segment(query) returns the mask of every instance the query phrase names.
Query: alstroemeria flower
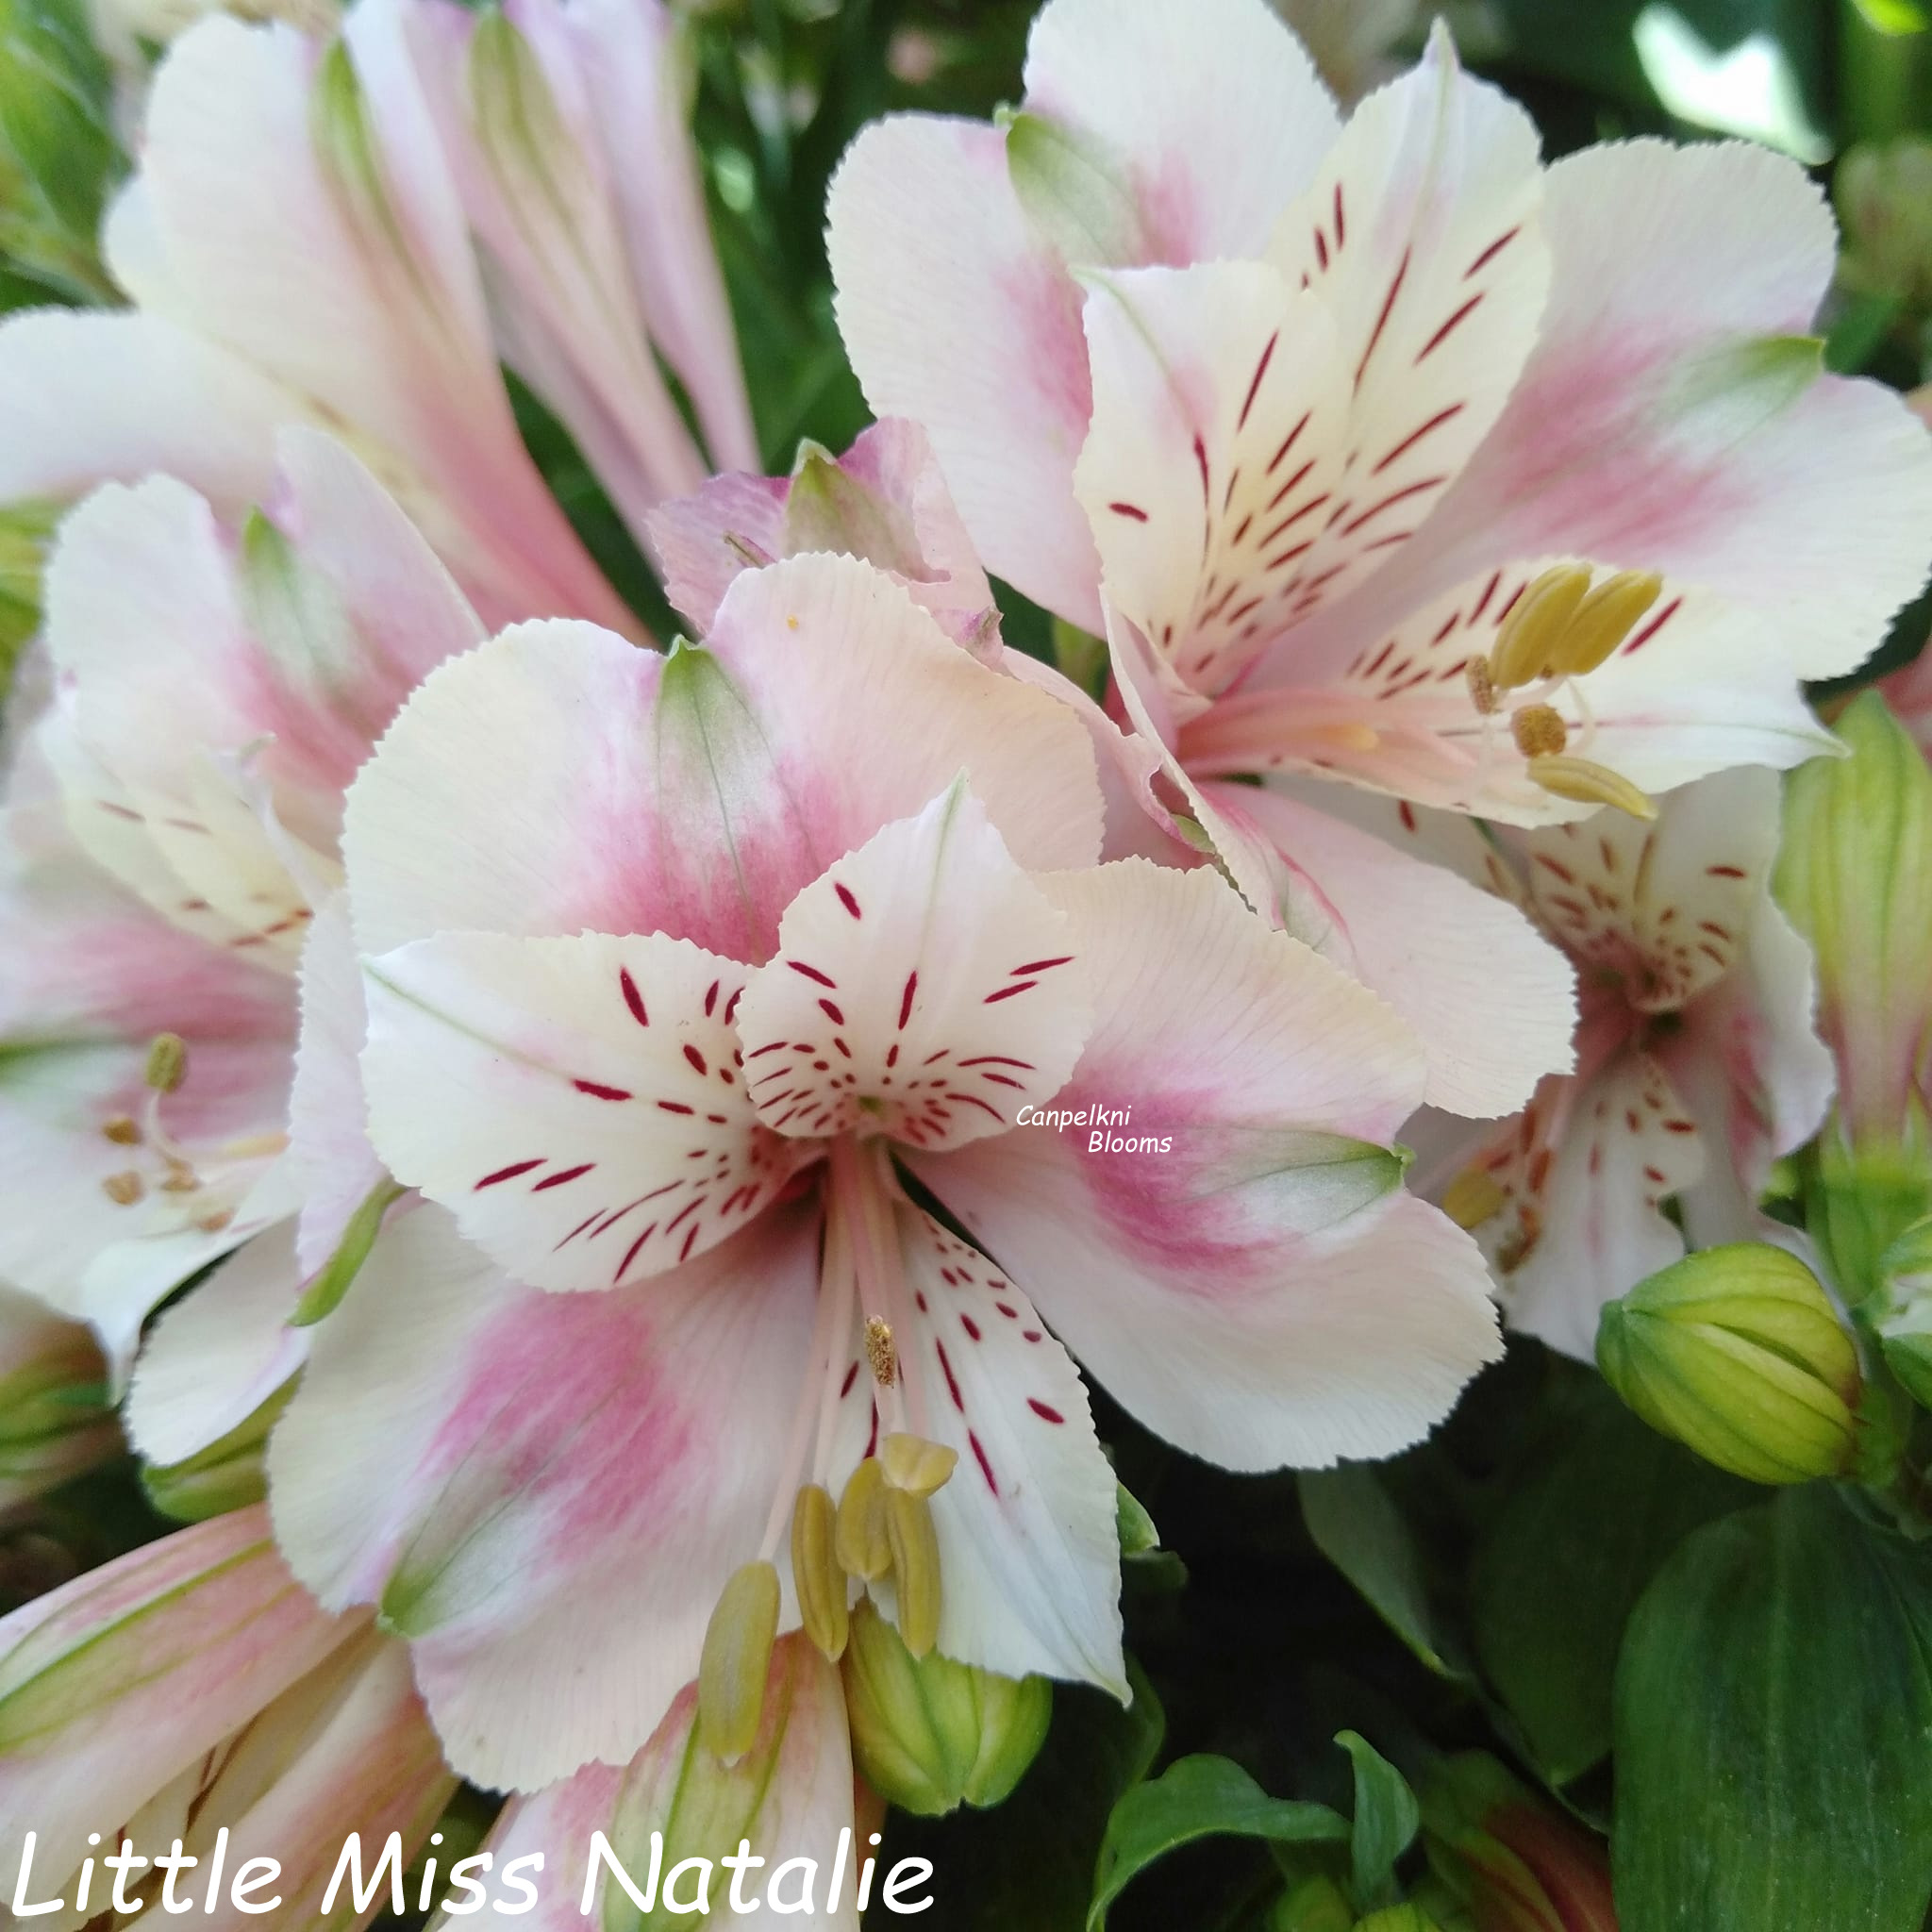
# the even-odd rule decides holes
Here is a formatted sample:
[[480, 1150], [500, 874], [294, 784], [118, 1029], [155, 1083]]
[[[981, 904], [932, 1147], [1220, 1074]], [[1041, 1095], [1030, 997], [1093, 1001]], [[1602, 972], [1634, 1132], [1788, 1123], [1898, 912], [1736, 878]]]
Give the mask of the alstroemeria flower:
[[[728, 305], [708, 227], [697, 158], [685, 121], [690, 67], [676, 21], [660, 0], [517, 0], [482, 17], [453, 0], [411, 0], [402, 15], [415, 67], [484, 260], [495, 327], [507, 359], [558, 410], [640, 540], [649, 509], [697, 488], [710, 470], [754, 467], [759, 458]], [[707, 442], [699, 448], [657, 364], [659, 354], [684, 386]]]
[[[1778, 780], [1752, 770], [1714, 775], [1666, 796], [1654, 824], [1606, 812], [1588, 823], [1484, 838], [1465, 822], [1429, 813], [1414, 834], [1498, 892], [1519, 899], [1576, 964], [1582, 992], [1575, 1073], [1544, 1080], [1524, 1110], [1498, 1126], [1474, 1131], [1463, 1122], [1418, 1123], [1418, 1183], [1474, 1231], [1492, 1261], [1509, 1324], [1575, 1356], [1591, 1357], [1601, 1306], [1680, 1257], [1686, 1249], [1762, 1237], [1758, 1203], [1773, 1163], [1816, 1133], [1833, 1093], [1833, 1062], [1813, 1029], [1815, 977], [1810, 953], [1769, 893], [1779, 837]], [[1674, 1201], [1682, 1226], [1661, 1210]]]
[[[696, 1668], [715, 1605], [836, 1646], [853, 1570], [913, 1642], [1013, 1675], [1037, 1671], [1122, 1688], [1113, 1488], [1066, 1344], [1154, 1428], [1194, 1452], [1244, 1470], [1388, 1453], [1422, 1435], [1496, 1344], [1478, 1252], [1441, 1215], [1399, 1191], [1401, 1159], [1386, 1144], [1421, 1097], [1422, 1061], [1409, 1031], [1371, 995], [1248, 912], [1216, 875], [1126, 861], [1095, 869], [1102, 807], [1085, 731], [1065, 706], [973, 660], [880, 572], [822, 554], [744, 575], [725, 593], [708, 646], [659, 658], [584, 625], [524, 625], [429, 676], [351, 790], [344, 851], [372, 1022], [363, 1061], [373, 1140], [397, 1179], [440, 1203], [399, 1215], [328, 1322], [270, 1452], [277, 1531], [298, 1572], [332, 1606], [372, 1600], [414, 1644], [419, 1678], [455, 1763], [480, 1781], [528, 1787], [635, 1753]], [[873, 1448], [894, 1496], [891, 1557], [871, 1538], [833, 1568], [824, 1515]], [[1044, 1106], [1132, 1110], [1132, 1134], [1167, 1144], [1126, 1152], [1021, 1121]]]
[[[97, 1861], [125, 1840], [144, 1859], [181, 1847], [200, 1864], [177, 1882], [177, 1896], [195, 1900], [198, 1920], [232, 1932], [259, 1922], [235, 1908], [225, 1884], [211, 1915], [199, 1911], [216, 1835], [230, 1835], [229, 1878], [246, 1857], [277, 1859], [278, 1921], [303, 1926], [358, 1924], [353, 1907], [324, 1919], [320, 1906], [346, 1837], [356, 1831], [377, 1846], [391, 1830], [403, 1834], [407, 1858], [424, 1842], [456, 1786], [409, 1678], [408, 1652], [359, 1618], [325, 1614], [302, 1590], [274, 1548], [264, 1507], [257, 1506], [179, 1532], [86, 1574], [0, 1620], [0, 1857], [36, 1903], [58, 1899], [65, 1907], [32, 1923], [68, 1932], [108, 1910], [113, 1878]], [[129, 1896], [158, 1910], [158, 1879], [152, 1868], [132, 1877]], [[84, 1859], [93, 1863], [86, 1904], [77, 1891]]]
[[[1373, 985], [1421, 1020], [1417, 977], [1380, 966], [1356, 928], [1405, 896], [1386, 850], [1373, 889], [1313, 821], [1276, 827], [1243, 777], [1290, 772], [1524, 825], [1557, 822], [1736, 763], [1794, 764], [1824, 744], [1797, 686], [1858, 663], [1923, 577], [1932, 529], [1932, 448], [1891, 391], [1823, 375], [1807, 330], [1830, 277], [1833, 233], [1822, 199], [1791, 162], [1749, 147], [1625, 143], [1541, 167], [1529, 117], [1458, 70], [1446, 40], [1341, 125], [1295, 42], [1258, 0], [1215, 0], [1180, 11], [1138, 0], [1053, 0], [1033, 27], [1024, 108], [1004, 126], [896, 116], [858, 138], [833, 188], [829, 237], [846, 342], [874, 408], [923, 423], [987, 567], [1073, 623], [1109, 633], [1127, 713], [1164, 748], [1177, 808], [1201, 820], [1250, 897], [1312, 939], [1332, 920]], [[1450, 1035], [1493, 1035], [1548, 966], [1492, 908], [1478, 964], [1435, 1015]], [[1515, 1102], [1444, 1067], [1432, 1098], [1471, 1113]], [[1407, 912], [1425, 958], [1457, 919]]]
[[[599, 1832], [630, 1882], [671, 1922], [669, 1906], [755, 1924], [803, 1914], [810, 1924], [858, 1932], [858, 1891], [874, 1853], [858, 1820], [845, 1707], [838, 1670], [801, 1637], [788, 1637], [774, 1646], [757, 1738], [738, 1763], [727, 1768], [699, 1744], [696, 1686], [682, 1690], [643, 1749], [625, 1766], [595, 1764], [532, 1796], [510, 1799], [484, 1844], [499, 1873], [520, 1857], [541, 1853], [547, 1880], [528, 1921], [531, 1932], [575, 1932], [586, 1923], [580, 1907], [588, 1892], [590, 1916], [599, 1924], [628, 1922], [637, 1909], [592, 1843]], [[721, 1862], [736, 1857], [747, 1843], [752, 1862], [736, 1872]], [[880, 1895], [876, 1874], [867, 1887], [869, 1903]], [[436, 1922], [442, 1932], [463, 1921], [447, 1916]]]
[[[124, 1376], [144, 1315], [167, 1290], [288, 1211], [288, 1204], [254, 1199], [285, 1132], [296, 1014], [292, 982], [231, 952], [210, 947], [159, 917], [104, 875], [74, 842], [48, 799], [30, 797], [25, 773], [0, 828], [0, 1143], [14, 1208], [0, 1219], [0, 1280], [95, 1328], [117, 1378]], [[148, 1082], [156, 1038], [165, 1034], [184, 1045], [187, 1077], [164, 1094]]]
[[[534, 615], [580, 615], [634, 634], [635, 623], [591, 562], [524, 448], [498, 369], [501, 351], [560, 409], [627, 508], [641, 475], [657, 475], [656, 495], [703, 476], [687, 430], [669, 406], [641, 415], [640, 398], [663, 391], [651, 360], [654, 335], [692, 387], [722, 460], [741, 461], [743, 407], [728, 327], [667, 87], [663, 23], [640, 7], [527, 8], [558, 89], [566, 43], [588, 74], [551, 120], [593, 119], [611, 151], [594, 155], [565, 130], [515, 165], [547, 170], [543, 222], [530, 227], [528, 198], [545, 184], [489, 173], [489, 123], [480, 159], [447, 111], [463, 90], [464, 47], [428, 0], [359, 0], [331, 45], [287, 27], [209, 18], [175, 43], [155, 79], [136, 174], [110, 212], [105, 242], [110, 270], [137, 305], [131, 314], [30, 313], [0, 326], [0, 500], [76, 498], [98, 482], [169, 473], [238, 519], [268, 491], [276, 429], [293, 424], [329, 429], [351, 444], [409, 512], [493, 625]], [[553, 262], [586, 255], [601, 264], [594, 287], [542, 313], [516, 299], [492, 319], [470, 225], [497, 259], [510, 214], [496, 196], [512, 195], [525, 241]], [[653, 285], [646, 336], [627, 283], [610, 341], [556, 336], [558, 314], [586, 315], [631, 271]]]
[[[0, 1080], [0, 1124], [14, 1171], [42, 1190], [46, 1211], [10, 1216], [0, 1237], [0, 1276], [93, 1324], [122, 1373], [146, 1313], [174, 1285], [234, 1249], [246, 1249], [198, 1291], [217, 1307], [291, 1306], [300, 1280], [322, 1266], [382, 1171], [335, 1092], [344, 1068], [352, 1099], [359, 1009], [333, 1051], [325, 1022], [358, 989], [344, 916], [332, 908], [344, 788], [405, 696], [434, 663], [476, 642], [482, 627], [435, 555], [358, 462], [326, 437], [286, 431], [271, 508], [234, 529], [193, 491], [168, 478], [102, 489], [67, 520], [47, 575], [47, 650], [57, 687], [30, 749], [58, 778], [57, 796], [15, 805], [16, 837], [35, 841], [0, 908], [8, 1073]], [[277, 1317], [250, 1365], [231, 1349], [235, 1399], [258, 1400], [260, 1377], [293, 1366]], [[242, 1418], [222, 1408], [207, 1354], [185, 1366], [216, 1436]], [[316, 1021], [296, 1065], [297, 980]], [[179, 1065], [150, 1067], [158, 1036], [181, 1043]], [[171, 1424], [162, 1429], [167, 1461], [198, 1447]], [[72, 839], [46, 829], [58, 808]]]

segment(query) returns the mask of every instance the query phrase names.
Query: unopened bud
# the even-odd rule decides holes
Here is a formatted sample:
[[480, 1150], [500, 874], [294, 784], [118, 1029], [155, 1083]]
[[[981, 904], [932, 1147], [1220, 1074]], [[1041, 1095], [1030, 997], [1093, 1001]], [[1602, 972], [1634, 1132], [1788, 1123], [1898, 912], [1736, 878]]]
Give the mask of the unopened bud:
[[1862, 1389], [1856, 1347], [1810, 1270], [1786, 1251], [1764, 1243], [1737, 1243], [1695, 1253], [1653, 1275], [1601, 1312], [1596, 1357], [1605, 1375], [1629, 1407], [1659, 1432], [1674, 1437], [1720, 1468], [1762, 1484], [1786, 1484], [1842, 1474], [1857, 1449], [1854, 1413]]
[[835, 1549], [840, 1563], [848, 1574], [869, 1582], [877, 1581], [889, 1573], [891, 1563], [891, 1552], [885, 1513], [886, 1480], [883, 1468], [876, 1457], [860, 1461], [846, 1484], [837, 1513]]
[[1821, 1141], [1816, 1212], [1807, 1217], [1847, 1296], [1858, 1303], [1874, 1289], [1878, 1259], [1891, 1241], [1932, 1207], [1932, 1138], [1926, 1130], [1923, 1044], [1932, 1024], [1932, 773], [1918, 746], [1874, 691], [1848, 705], [1833, 726], [1850, 757], [1814, 759], [1789, 777], [1774, 889], [1778, 901], [1814, 952], [1818, 985], [1817, 1027], [1838, 1065], [1837, 1118]]
[[1430, 1864], [1474, 1932], [1618, 1932], [1607, 1850], [1601, 1841], [1549, 1805], [1487, 1754], [1469, 1753], [1438, 1761], [1421, 1793]]
[[1320, 1874], [1308, 1875], [1293, 1885], [1276, 1906], [1269, 1921], [1270, 1932], [1355, 1932], [1356, 1914], [1345, 1891], [1334, 1879]]
[[986, 1807], [1003, 1801], [1030, 1765], [1044, 1740], [1051, 1711], [1051, 1688], [1041, 1676], [1014, 1680], [935, 1655], [916, 1659], [898, 1633], [866, 1602], [856, 1609], [843, 1671], [855, 1765], [869, 1784], [895, 1806], [920, 1815], [939, 1815], [964, 1804]]
[[1932, 1408], [1932, 1217], [1914, 1224], [1887, 1249], [1880, 1265], [1880, 1294], [1875, 1327], [1886, 1362], [1907, 1391], [1921, 1407]]
[[706, 1631], [698, 1681], [698, 1731], [701, 1742], [727, 1766], [745, 1755], [758, 1735], [780, 1607], [780, 1584], [775, 1567], [765, 1560], [744, 1564], [726, 1583]]
[[848, 1580], [836, 1554], [836, 1510], [827, 1490], [814, 1483], [799, 1490], [791, 1521], [791, 1550], [794, 1585], [805, 1632], [827, 1659], [836, 1662], [844, 1651], [848, 1635]]

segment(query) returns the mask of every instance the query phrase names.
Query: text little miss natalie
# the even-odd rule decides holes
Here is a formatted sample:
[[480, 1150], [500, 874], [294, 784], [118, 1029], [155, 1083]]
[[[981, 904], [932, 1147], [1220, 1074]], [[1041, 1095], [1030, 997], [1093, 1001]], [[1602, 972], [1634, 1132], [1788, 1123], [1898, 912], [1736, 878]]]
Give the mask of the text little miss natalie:
[[[708, 1915], [713, 1909], [806, 1916], [838, 1912], [849, 1902], [861, 1913], [874, 1902], [875, 1859], [857, 1852], [853, 1831], [842, 1827], [823, 1888], [818, 1860], [798, 1856], [772, 1864], [741, 1839], [736, 1853], [717, 1859], [692, 1856], [666, 1864], [662, 1832], [652, 1832], [642, 1871], [627, 1870], [602, 1832], [593, 1833], [580, 1879], [570, 1880], [582, 1917], [597, 1909], [601, 1881], [620, 1886], [639, 1910]], [[185, 1854], [179, 1838], [166, 1854], [140, 1855], [126, 1839], [114, 1851], [87, 1857], [58, 1897], [33, 1899], [36, 1833], [25, 1835], [11, 1900], [13, 1916], [24, 1920], [66, 1910], [132, 1914], [151, 1903], [167, 1914], [216, 1913], [225, 1892], [235, 1912], [261, 1916], [283, 1908], [278, 1860], [256, 1856], [231, 1863], [228, 1829], [223, 1827], [206, 1859]], [[545, 1859], [541, 1852], [520, 1856], [497, 1868], [489, 1851], [458, 1859], [440, 1881], [435, 1855], [425, 1857], [414, 1901], [407, 1899], [402, 1836], [391, 1832], [366, 1874], [360, 1833], [346, 1839], [320, 1904], [325, 1918], [345, 1891], [358, 1915], [366, 1915], [386, 1887], [393, 1914], [434, 1909], [458, 1917], [488, 1908], [499, 1916], [520, 1916], [540, 1905]], [[922, 1913], [935, 1902], [922, 1890], [933, 1874], [930, 1861], [907, 1857], [889, 1867], [877, 1887], [877, 1902], [890, 1913]]]

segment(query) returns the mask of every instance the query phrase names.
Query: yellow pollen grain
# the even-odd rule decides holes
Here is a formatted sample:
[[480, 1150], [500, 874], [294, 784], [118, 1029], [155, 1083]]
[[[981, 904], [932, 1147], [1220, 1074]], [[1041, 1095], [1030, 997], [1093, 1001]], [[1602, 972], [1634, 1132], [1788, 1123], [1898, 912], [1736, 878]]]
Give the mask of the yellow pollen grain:
[[1515, 712], [1510, 720], [1512, 735], [1518, 748], [1524, 756], [1532, 758], [1557, 755], [1565, 750], [1568, 741], [1567, 727], [1555, 708], [1546, 705], [1529, 705]]
[[1507, 1193], [1493, 1176], [1475, 1167], [1459, 1174], [1444, 1191], [1441, 1202], [1442, 1211], [1460, 1227], [1474, 1230], [1507, 1206]]
[[159, 1185], [162, 1191], [172, 1193], [184, 1193], [195, 1191], [200, 1185], [199, 1177], [191, 1169], [174, 1166]]
[[101, 1184], [103, 1191], [110, 1201], [122, 1206], [135, 1205], [143, 1198], [145, 1188], [142, 1176], [132, 1170], [113, 1174], [104, 1178]]
[[144, 1074], [145, 1084], [156, 1092], [172, 1093], [179, 1088], [187, 1074], [187, 1050], [185, 1042], [178, 1034], [164, 1033], [155, 1037], [150, 1046]]
[[878, 1316], [867, 1317], [864, 1333], [864, 1343], [867, 1356], [875, 1382], [882, 1388], [891, 1387], [897, 1380], [898, 1365], [895, 1341], [890, 1324]]
[[1638, 787], [1609, 769], [1584, 758], [1565, 756], [1531, 757], [1526, 769], [1531, 780], [1556, 796], [1578, 803], [1612, 806], [1641, 821], [1651, 821], [1657, 817], [1657, 805]]
[[110, 1142], [121, 1145], [140, 1145], [143, 1138], [141, 1126], [132, 1117], [124, 1114], [111, 1117], [101, 1127], [102, 1136]]
[[1495, 712], [1498, 702], [1494, 685], [1490, 674], [1487, 660], [1481, 658], [1470, 658], [1465, 668], [1467, 679], [1473, 705], [1479, 715], [1488, 716]]

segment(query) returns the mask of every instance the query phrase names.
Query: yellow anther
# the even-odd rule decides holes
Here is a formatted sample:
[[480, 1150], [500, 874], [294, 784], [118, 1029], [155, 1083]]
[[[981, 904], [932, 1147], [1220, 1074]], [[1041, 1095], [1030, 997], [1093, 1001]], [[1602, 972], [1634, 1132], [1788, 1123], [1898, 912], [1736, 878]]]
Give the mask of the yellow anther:
[[890, 1486], [884, 1492], [901, 1639], [913, 1658], [924, 1657], [937, 1641], [941, 1608], [940, 1551], [930, 1506], [926, 1499]]
[[1582, 758], [1564, 756], [1531, 757], [1526, 767], [1529, 778], [1555, 796], [1579, 803], [1612, 806], [1641, 821], [1656, 819], [1657, 804], [1632, 783], [1607, 768]]
[[1493, 1176], [1476, 1168], [1469, 1168], [1459, 1174], [1444, 1191], [1441, 1202], [1442, 1211], [1460, 1227], [1473, 1230], [1503, 1209], [1508, 1200], [1506, 1192]]
[[1488, 660], [1488, 674], [1496, 690], [1508, 690], [1534, 682], [1547, 675], [1550, 657], [1588, 592], [1591, 575], [1589, 565], [1556, 565], [1531, 581], [1515, 601], [1502, 624]]
[[1568, 741], [1567, 726], [1556, 708], [1546, 705], [1528, 705], [1516, 711], [1510, 719], [1512, 735], [1519, 750], [1529, 758], [1563, 753]]
[[184, 1166], [172, 1165], [166, 1176], [159, 1184], [162, 1191], [173, 1193], [193, 1192], [201, 1185], [199, 1177], [192, 1170]]
[[221, 1232], [232, 1223], [234, 1216], [234, 1209], [220, 1209], [196, 1217], [194, 1224], [199, 1230], [211, 1234]]
[[727, 1765], [737, 1762], [757, 1740], [780, 1607], [780, 1584], [775, 1567], [766, 1560], [742, 1565], [726, 1583], [708, 1626], [702, 1650], [698, 1681], [697, 1724], [700, 1740], [710, 1752]]
[[142, 1199], [145, 1190], [142, 1176], [132, 1170], [113, 1174], [104, 1178], [101, 1184], [104, 1192], [115, 1204], [125, 1206], [135, 1205]]
[[1344, 720], [1315, 727], [1312, 736], [1340, 749], [1363, 753], [1373, 752], [1380, 746], [1383, 737], [1378, 730], [1363, 722]]
[[883, 1319], [874, 1316], [867, 1318], [864, 1330], [864, 1345], [874, 1380], [881, 1387], [891, 1387], [897, 1378], [897, 1354], [892, 1329]]
[[142, 1128], [132, 1117], [124, 1114], [111, 1117], [102, 1124], [101, 1133], [108, 1141], [122, 1145], [137, 1145], [142, 1143], [143, 1137]]
[[1662, 591], [1662, 578], [1656, 574], [1624, 571], [1613, 575], [1589, 592], [1551, 654], [1549, 669], [1555, 675], [1580, 676], [1597, 668], [1610, 657]]
[[886, 1481], [894, 1488], [921, 1497], [930, 1497], [947, 1483], [958, 1463], [958, 1452], [941, 1444], [910, 1434], [897, 1433], [885, 1437], [879, 1453]]
[[858, 1464], [846, 1485], [837, 1511], [835, 1544], [836, 1558], [846, 1572], [870, 1583], [887, 1575], [892, 1560], [885, 1511], [886, 1480], [883, 1466], [876, 1457], [868, 1457]]
[[802, 1487], [795, 1501], [791, 1532], [791, 1565], [803, 1626], [808, 1637], [830, 1661], [837, 1662], [845, 1651], [849, 1629], [847, 1576], [836, 1555], [836, 1509], [827, 1490], [815, 1484]]
[[1473, 657], [1467, 662], [1465, 668], [1472, 702], [1478, 714], [1486, 716], [1493, 714], [1499, 703], [1486, 658]]
[[187, 1048], [184, 1041], [177, 1034], [164, 1033], [156, 1037], [151, 1043], [144, 1072], [145, 1084], [157, 1092], [171, 1093], [179, 1088], [187, 1072]]

